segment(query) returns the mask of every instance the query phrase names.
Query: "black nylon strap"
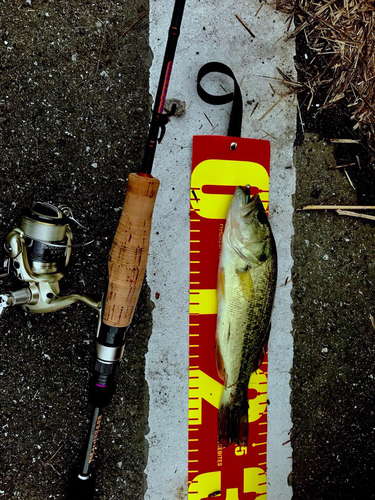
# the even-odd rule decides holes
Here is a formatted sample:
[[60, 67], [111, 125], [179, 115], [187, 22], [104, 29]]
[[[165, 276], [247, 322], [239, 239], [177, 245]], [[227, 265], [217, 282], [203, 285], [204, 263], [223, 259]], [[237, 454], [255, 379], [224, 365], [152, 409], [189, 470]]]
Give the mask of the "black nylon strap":
[[[197, 82], [197, 91], [202, 100], [213, 105], [219, 105], [228, 103], [233, 101], [227, 135], [235, 137], [241, 137], [242, 119], [243, 108], [241, 91], [233, 72], [227, 65], [219, 62], [210, 62], [201, 67], [198, 73]], [[234, 91], [223, 95], [212, 95], [205, 91], [201, 85], [201, 81], [208, 73], [221, 73], [226, 75], [233, 79], [234, 83]]]

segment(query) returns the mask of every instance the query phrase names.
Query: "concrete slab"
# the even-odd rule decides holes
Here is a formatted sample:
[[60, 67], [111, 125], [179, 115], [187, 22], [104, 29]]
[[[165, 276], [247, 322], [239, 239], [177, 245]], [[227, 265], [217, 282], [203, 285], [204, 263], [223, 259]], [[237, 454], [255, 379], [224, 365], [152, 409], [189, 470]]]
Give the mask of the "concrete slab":
[[[196, 93], [196, 76], [202, 64], [215, 60], [230, 65], [240, 83], [244, 102], [243, 136], [271, 140], [270, 218], [277, 244], [279, 260], [279, 281], [272, 321], [272, 329], [269, 346], [269, 361], [268, 498], [286, 500], [292, 496], [287, 481], [291, 468], [289, 387], [289, 373], [292, 362], [291, 310], [290, 285], [284, 282], [291, 277], [292, 197], [294, 190], [293, 144], [295, 136], [296, 104], [291, 97], [279, 98], [286, 90], [279, 85], [277, 67], [292, 76], [293, 69], [294, 41], [285, 42], [285, 17], [275, 11], [275, 6], [253, 0], [227, 4], [208, 1], [189, 0], [186, 6], [168, 97], [186, 102], [186, 114], [172, 119], [163, 142], [157, 150], [153, 174], [160, 179], [161, 185], [155, 209], [147, 278], [155, 308], [153, 312], [153, 331], [146, 360], [146, 374], [150, 395], [147, 480], [148, 488], [145, 498], [149, 500], [187, 499], [188, 335], [189, 271], [189, 197], [192, 136], [200, 134], [226, 134], [230, 105], [213, 107], [203, 103]], [[154, 56], [150, 79], [150, 93], [156, 91], [172, 8], [171, 1], [162, 0], [150, 3], [150, 43]], [[251, 30], [254, 38], [237, 19], [237, 14]]]

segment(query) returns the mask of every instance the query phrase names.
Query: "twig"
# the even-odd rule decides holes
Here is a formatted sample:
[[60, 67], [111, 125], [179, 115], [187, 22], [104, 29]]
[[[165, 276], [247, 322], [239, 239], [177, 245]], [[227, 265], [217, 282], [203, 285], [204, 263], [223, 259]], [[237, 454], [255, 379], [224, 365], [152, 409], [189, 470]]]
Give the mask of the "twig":
[[360, 218], [372, 220], [375, 220], [375, 216], [359, 213], [358, 213], [340, 209], [335, 211], [340, 215], [343, 215]]
[[255, 12], [255, 17], [258, 16], [258, 15], [264, 4], [262, 2], [261, 4], [256, 13]]
[[294, 273], [291, 277], [290, 279], [289, 276], [286, 278], [285, 282], [280, 285], [280, 287], [286, 286], [288, 284], [294, 280], [294, 279], [297, 275], [297, 273]]
[[262, 129], [262, 133], [263, 132], [269, 137], [270, 137], [276, 141], [277, 141], [277, 138], [271, 134], [266, 131]]
[[281, 95], [278, 100], [259, 118], [259, 121], [263, 120], [268, 113], [272, 111], [282, 100], [283, 98], [284, 100], [285, 95]]
[[56, 456], [63, 446], [63, 444], [61, 444], [54, 454], [45, 462], [44, 463], [45, 466], [50, 466], [60, 477], [61, 475], [61, 474], [55, 467], [52, 463], [52, 461], [54, 458]]
[[354, 162], [353, 163], [349, 163], [335, 166], [330, 169], [337, 169], [349, 167], [351, 166], [355, 166], [357, 164]]
[[139, 22], [148, 14], [149, 10], [147, 10], [141, 14], [127, 29], [123, 32], [121, 36], [123, 37]]
[[238, 20], [244, 27], [249, 33], [254, 39], [255, 37], [254, 33], [250, 30], [250, 29], [238, 15], [236, 14], [235, 16]]
[[54, 454], [45, 462], [45, 465], [48, 465], [58, 453], [61, 449], [63, 446], [63, 444], [61, 444]]
[[347, 178], [349, 183], [353, 190], [355, 190], [355, 187], [346, 169], [347, 168], [344, 168], [344, 172]]
[[45, 465], [47, 466], [47, 465], [51, 467], [60, 477], [61, 475], [61, 473], [56, 469], [54, 465], [50, 463], [46, 463]]
[[255, 107], [254, 107], [250, 116], [252, 116], [254, 113], [259, 104], [259, 103], [258, 101], [255, 105]]
[[330, 139], [330, 142], [333, 143], [351, 144], [359, 144], [360, 142], [359, 140], [353, 139]]
[[205, 112], [204, 115], [210, 124], [213, 129], [214, 127], [214, 126], [209, 118]]
[[341, 205], [307, 205], [305, 206], [297, 209], [297, 211], [306, 210], [360, 210], [375, 210], [375, 206], [359, 205], [347, 205], [349, 206]]

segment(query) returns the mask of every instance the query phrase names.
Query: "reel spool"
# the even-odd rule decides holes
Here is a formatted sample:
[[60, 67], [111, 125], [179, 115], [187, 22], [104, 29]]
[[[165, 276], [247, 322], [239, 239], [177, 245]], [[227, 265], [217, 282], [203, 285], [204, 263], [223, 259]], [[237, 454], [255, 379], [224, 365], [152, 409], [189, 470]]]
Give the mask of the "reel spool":
[[6, 238], [6, 250], [8, 254], [8, 258], [12, 260], [13, 268], [18, 278], [26, 282], [41, 281], [52, 282], [60, 280], [63, 276], [71, 255], [72, 233], [69, 224], [70, 220], [60, 208], [47, 203], [36, 202], [32, 208], [23, 210], [20, 228], [13, 229]]
[[73, 294], [61, 298], [58, 281], [63, 277], [71, 255], [73, 235], [69, 224], [73, 218], [68, 216], [72, 212], [66, 207], [57, 207], [48, 203], [36, 202], [32, 207], [23, 210], [20, 228], [14, 228], [6, 238], [5, 248], [7, 255], [5, 265], [8, 269], [8, 275], [12, 270], [17, 278], [27, 284], [25, 288], [0, 295], [0, 314], [5, 307], [12, 305], [21, 305], [25, 309], [34, 313], [51, 312], [66, 307], [74, 302], [81, 301], [98, 310], [101, 308], [101, 301], [97, 301], [86, 295]]

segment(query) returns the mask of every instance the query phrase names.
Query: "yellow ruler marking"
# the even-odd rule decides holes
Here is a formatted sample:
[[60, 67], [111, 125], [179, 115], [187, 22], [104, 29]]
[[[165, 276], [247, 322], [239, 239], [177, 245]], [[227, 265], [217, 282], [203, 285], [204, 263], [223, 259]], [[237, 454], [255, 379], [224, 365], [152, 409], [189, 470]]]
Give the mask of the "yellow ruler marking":
[[190, 314], [217, 314], [217, 289], [201, 289], [199, 290], [194, 290], [193, 294], [199, 294], [199, 303], [190, 304]]
[[253, 448], [254, 447], [259, 446], [263, 446], [267, 444], [266, 442], [263, 442], [259, 443], [252, 443]]

